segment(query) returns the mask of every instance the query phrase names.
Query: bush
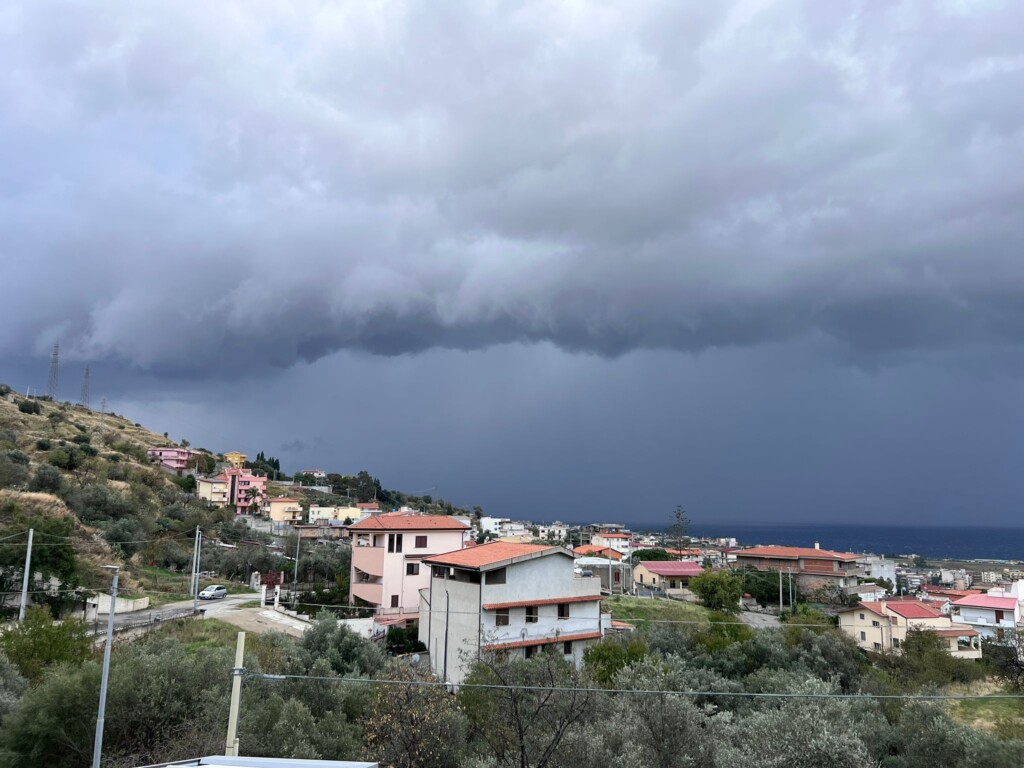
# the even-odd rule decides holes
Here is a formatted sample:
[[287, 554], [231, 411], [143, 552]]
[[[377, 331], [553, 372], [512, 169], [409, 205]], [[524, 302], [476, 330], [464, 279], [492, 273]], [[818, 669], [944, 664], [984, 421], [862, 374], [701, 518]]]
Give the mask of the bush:
[[18, 410], [23, 413], [30, 414], [37, 414], [41, 413], [41, 408], [37, 401], [31, 400], [18, 400]]
[[47, 465], [42, 465], [37, 468], [29, 484], [29, 490], [36, 492], [52, 493], [59, 496], [63, 491], [65, 486], [64, 476], [57, 468]]
[[29, 480], [29, 471], [25, 466], [18, 462], [13, 461], [8, 455], [0, 454], [0, 488], [19, 488], [24, 486]]
[[73, 471], [79, 468], [84, 460], [84, 456], [80, 451], [75, 448], [66, 447], [64, 448], [59, 448], [50, 453], [48, 460], [51, 465], [69, 471]]
[[704, 606], [716, 611], [737, 612], [742, 594], [742, 582], [740, 578], [730, 573], [724, 571], [720, 572], [706, 572], [690, 580], [689, 587], [698, 597]]
[[82, 445], [87, 445], [91, 443], [91, 437], [86, 434], [77, 434], [71, 439], [74, 443]]
[[26, 454], [19, 450], [12, 450], [7, 453], [8, 458], [13, 462], [20, 465], [25, 466], [29, 465], [30, 461], [29, 457]]
[[50, 450], [51, 446], [51, 441], [45, 438], [41, 438], [36, 441], [35, 446], [38, 450], [46, 451]]
[[0, 648], [25, 677], [31, 681], [39, 680], [47, 668], [61, 664], [80, 665], [88, 658], [92, 650], [92, 643], [83, 620], [67, 619], [57, 625], [46, 607], [34, 606], [27, 609], [24, 621], [0, 636]]

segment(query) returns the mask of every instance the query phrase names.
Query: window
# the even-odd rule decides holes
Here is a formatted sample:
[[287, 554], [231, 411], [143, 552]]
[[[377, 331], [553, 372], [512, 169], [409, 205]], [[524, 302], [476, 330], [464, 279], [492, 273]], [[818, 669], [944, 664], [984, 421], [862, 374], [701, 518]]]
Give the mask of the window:
[[395, 608], [399, 607], [399, 595], [391, 595], [391, 608]]
[[432, 566], [432, 576], [438, 578], [443, 578], [446, 574], [446, 568], [441, 566]]
[[495, 626], [509, 626], [509, 609], [504, 608], [502, 609], [496, 609], [495, 614]]
[[526, 623], [536, 623], [538, 620], [538, 606], [527, 606], [525, 610], [525, 619]]
[[893, 648], [897, 648], [897, 650], [900, 646], [900, 640], [897, 638], [893, 638], [892, 642]]
[[537, 646], [528, 646], [524, 648], [524, 655], [526, 659], [530, 658], [536, 654], [538, 649]]
[[559, 603], [558, 606], [558, 619], [568, 619], [570, 616], [570, 605], [567, 603]]
[[879, 621], [875, 620], [873, 620], [872, 623], [872, 627], [876, 628], [880, 627], [880, 625]]
[[419, 575], [420, 569], [419, 563], [406, 563], [406, 575]]
[[417, 535], [415, 538], [415, 547], [421, 549], [427, 547], [427, 535]]
[[571, 655], [573, 651], [572, 650], [572, 641], [567, 641], [563, 643], [563, 653], [566, 655]]
[[860, 632], [860, 637], [861, 641], [866, 641], [866, 633], [863, 631]]
[[880, 651], [882, 650], [882, 647], [880, 643], [876, 642], [872, 644], [875, 650]]
[[486, 584], [506, 584], [506, 569], [502, 568], [492, 571], [486, 573]]
[[403, 550], [403, 534], [388, 534], [388, 553], [401, 553]]
[[859, 614], [859, 619], [862, 620], [866, 619], [865, 618], [864, 612]]

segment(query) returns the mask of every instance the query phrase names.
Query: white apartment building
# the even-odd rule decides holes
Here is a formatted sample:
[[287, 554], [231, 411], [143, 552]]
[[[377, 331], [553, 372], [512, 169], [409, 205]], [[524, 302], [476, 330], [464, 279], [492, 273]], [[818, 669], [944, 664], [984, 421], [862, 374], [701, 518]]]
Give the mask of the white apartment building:
[[355, 506], [322, 506], [310, 505], [308, 518], [311, 525], [321, 525], [333, 523], [343, 523], [347, 520], [353, 524], [371, 515]]
[[419, 607], [419, 590], [429, 585], [429, 569], [421, 564], [425, 558], [438, 553], [462, 549], [466, 525], [449, 516], [377, 514], [360, 521], [349, 528], [352, 538], [352, 561], [350, 577], [350, 602], [359, 602], [377, 609], [375, 613], [415, 619]]
[[420, 591], [419, 638], [429, 649], [432, 671], [441, 679], [458, 684], [463, 680], [472, 664], [485, 652], [503, 652], [529, 657], [545, 646], [553, 646], [579, 667], [585, 647], [601, 639], [611, 620], [600, 612], [600, 579], [575, 575], [573, 557], [563, 548], [544, 545], [494, 542], [454, 552], [428, 557], [423, 563], [431, 568], [429, 585]]
[[552, 541], [565, 541], [568, 536], [568, 526], [559, 522], [555, 522], [550, 524], [542, 524], [538, 526], [539, 536], [540, 538]]
[[985, 594], [965, 596], [952, 602], [951, 607], [952, 614], [955, 620], [971, 625], [983, 637], [1003, 639], [1007, 630], [1021, 630], [1022, 616], [1021, 604], [1024, 597], [1024, 581], [1017, 581], [1007, 588], [993, 588]]
[[631, 535], [626, 533], [605, 530], [598, 533], [594, 533], [591, 539], [591, 544], [595, 546], [606, 547], [614, 550], [624, 555], [628, 554], [630, 550], [630, 545]]

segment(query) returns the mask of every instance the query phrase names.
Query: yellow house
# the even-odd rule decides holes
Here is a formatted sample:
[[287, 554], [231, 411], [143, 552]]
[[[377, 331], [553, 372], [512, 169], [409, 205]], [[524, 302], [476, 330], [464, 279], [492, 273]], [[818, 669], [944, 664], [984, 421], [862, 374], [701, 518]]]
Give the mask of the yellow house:
[[230, 452], [225, 454], [224, 455], [225, 461], [235, 468], [242, 468], [248, 456], [239, 452]]
[[298, 500], [287, 497], [278, 497], [280, 498], [269, 499], [265, 501], [263, 506], [264, 514], [270, 517], [276, 523], [296, 524], [302, 523], [304, 518], [302, 506]]
[[958, 658], [974, 659], [981, 658], [982, 654], [977, 632], [968, 625], [953, 623], [950, 617], [943, 614], [937, 609], [918, 600], [883, 600], [876, 602], [862, 602], [839, 613], [839, 625], [841, 630], [855, 639], [859, 647], [877, 652], [899, 652], [910, 628], [925, 629], [935, 632], [943, 641], [951, 655]]
[[229, 500], [229, 484], [227, 479], [222, 476], [213, 478], [197, 478], [197, 485], [196, 492], [198, 497], [207, 501], [217, 506], [224, 506], [228, 504]]

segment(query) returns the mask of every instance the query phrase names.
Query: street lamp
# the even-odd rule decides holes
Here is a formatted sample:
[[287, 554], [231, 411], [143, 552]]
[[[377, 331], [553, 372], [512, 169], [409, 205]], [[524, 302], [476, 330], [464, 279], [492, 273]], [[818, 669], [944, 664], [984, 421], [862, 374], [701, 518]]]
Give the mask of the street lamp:
[[107, 633], [102, 670], [100, 694], [93, 753], [92, 768], [100, 768], [104, 725], [105, 709], [111, 651], [119, 574], [120, 567], [115, 565], [105, 565], [101, 568], [113, 571], [113, 580], [111, 590], [111, 600], [108, 618]]

